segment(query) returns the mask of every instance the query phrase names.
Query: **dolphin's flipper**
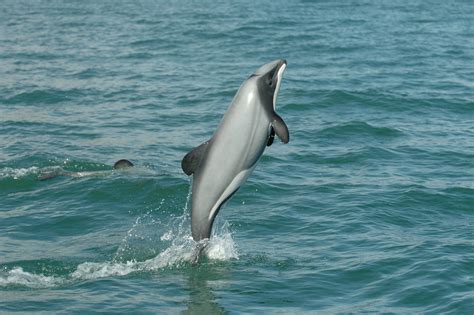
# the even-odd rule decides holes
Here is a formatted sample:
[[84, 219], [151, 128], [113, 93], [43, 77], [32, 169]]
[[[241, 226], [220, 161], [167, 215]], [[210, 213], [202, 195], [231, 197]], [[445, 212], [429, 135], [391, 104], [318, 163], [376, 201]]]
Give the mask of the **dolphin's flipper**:
[[269, 138], [267, 142], [267, 145], [268, 147], [272, 145], [274, 141], [275, 133], [275, 131], [273, 127], [270, 127], [271, 129]]
[[193, 174], [197, 168], [198, 168], [202, 158], [207, 149], [209, 142], [210, 141], [206, 141], [192, 150], [188, 153], [186, 154], [181, 163], [182, 168], [185, 174], [189, 176]]
[[275, 132], [280, 139], [285, 144], [289, 142], [289, 132], [287, 127], [285, 123], [282, 119], [278, 114], [274, 113], [272, 124], [272, 126]]

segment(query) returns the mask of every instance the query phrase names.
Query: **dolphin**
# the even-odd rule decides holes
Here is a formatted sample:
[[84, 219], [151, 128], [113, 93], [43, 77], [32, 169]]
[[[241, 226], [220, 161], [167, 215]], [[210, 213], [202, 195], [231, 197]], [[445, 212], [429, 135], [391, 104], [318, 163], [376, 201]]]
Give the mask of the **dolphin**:
[[[62, 170], [58, 170], [43, 172], [38, 178], [38, 180], [41, 181], [47, 180], [55, 178], [59, 176], [82, 177], [89, 177], [87, 176], [94, 177], [105, 176], [111, 173], [108, 171], [97, 171], [75, 172], [69, 172]], [[116, 162], [115, 162], [113, 166], [113, 170], [120, 170], [130, 168], [134, 166], [134, 164], [128, 160], [122, 159]]]
[[280, 87], [282, 76], [287, 64], [286, 60], [281, 59], [265, 64], [259, 68], [243, 82], [215, 132], [210, 140], [204, 142], [186, 154], [181, 163], [184, 173], [189, 176], [193, 175], [192, 186], [191, 215], [191, 222], [192, 236], [195, 241], [200, 243], [197, 250], [198, 256], [210, 237], [214, 219], [223, 205], [232, 197], [253, 171], [266, 146], [271, 146], [275, 133], [284, 144], [289, 142], [289, 131], [284, 121], [275, 111], [277, 97]]
[[129, 168], [134, 166], [134, 164], [128, 160], [124, 159], [122, 159], [114, 163], [113, 169], [116, 170]]

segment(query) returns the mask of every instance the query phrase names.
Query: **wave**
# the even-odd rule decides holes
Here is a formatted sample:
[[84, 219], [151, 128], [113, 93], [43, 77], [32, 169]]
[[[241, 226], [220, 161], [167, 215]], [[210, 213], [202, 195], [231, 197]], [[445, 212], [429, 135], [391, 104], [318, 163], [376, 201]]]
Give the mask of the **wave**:
[[[109, 277], [117, 277], [139, 272], [152, 273], [163, 270], [176, 268], [181, 269], [190, 268], [194, 255], [196, 244], [190, 233], [190, 218], [188, 213], [189, 193], [187, 202], [183, 214], [164, 223], [153, 217], [151, 211], [138, 217], [135, 223], [127, 233], [112, 259], [107, 261], [99, 262], [84, 262], [79, 264], [68, 273], [61, 275], [47, 275], [37, 272], [23, 270], [24, 266], [0, 267], [0, 286], [9, 289], [19, 287], [24, 287], [33, 289], [44, 288], [49, 288], [72, 284], [86, 280], [91, 280]], [[203, 252], [203, 263], [215, 261], [226, 261], [239, 259], [239, 255], [232, 237], [228, 223], [224, 221], [224, 225], [215, 227], [213, 235]], [[141, 259], [148, 253], [143, 253], [139, 240], [146, 243], [147, 239], [162, 247], [156, 255], [147, 259]], [[163, 231], [161, 235], [150, 235], [151, 231]], [[168, 229], [162, 229], [164, 225]]]
[[[181, 240], [181, 244], [171, 246], [153, 258], [143, 261], [130, 260], [125, 262], [110, 261], [100, 262], [86, 262], [79, 264], [73, 272], [65, 276], [50, 276], [38, 273], [24, 271], [22, 267], [16, 266], [9, 270], [0, 271], [0, 287], [12, 288], [13, 287], [25, 287], [34, 289], [55, 287], [73, 284], [79, 281], [99, 279], [101, 278], [123, 276], [137, 272], [154, 272], [168, 268], [185, 268], [191, 265], [195, 243], [191, 238], [185, 240]], [[204, 253], [207, 259], [215, 261], [226, 261], [239, 258], [231, 233], [215, 236], [209, 243]]]
[[36, 175], [40, 173], [41, 169], [40, 168], [36, 166], [31, 166], [33, 167], [23, 168], [12, 168], [10, 167], [0, 168], [0, 179], [7, 178], [11, 178], [16, 180], [25, 177], [32, 175]]
[[[443, 94], [435, 95], [425, 95], [419, 91], [408, 93], [399, 93], [390, 91], [373, 89], [357, 90], [346, 90], [334, 89], [336, 90], [315, 89], [311, 86], [304, 88], [300, 87], [287, 90], [280, 100], [288, 99], [289, 103], [284, 106], [285, 110], [312, 110], [316, 107], [318, 108], [331, 109], [336, 108], [340, 110], [368, 109], [393, 113], [418, 113], [422, 112], [427, 113], [440, 112], [468, 114], [472, 114], [473, 110], [473, 103], [468, 95], [447, 96]], [[296, 85], [307, 85], [307, 81], [295, 79], [287, 79]]]
[[373, 126], [368, 123], [360, 121], [350, 121], [350, 122], [339, 124], [335, 126], [331, 126], [323, 129], [318, 132], [318, 135], [324, 136], [332, 138], [337, 137], [358, 136], [356, 137], [371, 136], [389, 138], [402, 136], [403, 132], [397, 129], [388, 127], [381, 127]]
[[42, 274], [36, 274], [24, 271], [22, 267], [16, 267], [8, 271], [0, 272], [0, 287], [15, 287], [42, 288], [55, 287], [60, 285], [64, 283], [66, 280], [60, 277], [50, 276], [46, 276]]
[[[382, 161], [389, 161], [400, 157], [400, 155], [397, 151], [390, 148], [386, 148], [379, 146], [364, 145], [359, 148], [355, 148], [344, 150], [331, 151], [331, 150], [322, 153], [320, 152], [315, 152], [311, 150], [296, 150], [289, 154], [289, 158], [292, 163], [278, 160], [278, 163], [281, 163], [290, 165], [296, 163], [306, 162], [312, 165], [319, 164], [317, 165], [328, 166], [346, 164], [355, 164], [367, 161], [378, 161], [379, 164]], [[265, 160], [277, 160], [274, 157], [269, 157]]]
[[[37, 152], [28, 152], [22, 156], [18, 156], [14, 159], [5, 162], [0, 164], [0, 180], [11, 179], [17, 180], [24, 179], [30, 179], [36, 176], [38, 178], [43, 175], [53, 172], [59, 173], [78, 172], [89, 173], [93, 175], [96, 172], [107, 171], [111, 171], [113, 165], [95, 162], [88, 160], [80, 159], [68, 156], [61, 156], [47, 153]], [[161, 172], [155, 166], [151, 165], [138, 165], [132, 170], [141, 175], [156, 175]]]
[[[67, 173], [73, 173], [78, 172], [91, 173], [108, 170], [111, 170], [111, 166], [107, 166], [103, 164], [80, 161], [73, 161], [67, 158], [62, 160], [50, 159], [46, 161], [36, 162], [37, 166], [21, 167], [6, 167], [0, 168], [0, 182], [3, 180], [21, 180], [40, 179], [45, 175], [56, 174], [56, 176]], [[28, 159], [24, 162], [28, 164]], [[80, 177], [79, 175], [74, 177]], [[24, 164], [20, 161], [18, 162]]]
[[34, 105], [41, 104], [54, 104], [64, 102], [83, 94], [80, 90], [74, 89], [67, 90], [49, 89], [44, 90], [35, 90], [27, 92], [23, 92], [16, 94], [13, 96], [2, 100], [2, 103], [7, 104], [30, 104]]

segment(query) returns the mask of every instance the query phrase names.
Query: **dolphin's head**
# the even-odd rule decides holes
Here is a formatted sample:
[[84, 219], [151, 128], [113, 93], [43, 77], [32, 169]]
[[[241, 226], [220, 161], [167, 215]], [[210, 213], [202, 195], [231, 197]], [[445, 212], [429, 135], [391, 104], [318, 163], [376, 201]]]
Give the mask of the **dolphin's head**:
[[275, 110], [277, 97], [280, 87], [282, 76], [287, 64], [286, 60], [283, 59], [279, 59], [266, 64], [257, 69], [249, 78], [247, 82], [255, 84], [260, 99], [264, 106]]
[[134, 164], [128, 160], [124, 159], [121, 159], [114, 164], [113, 168], [114, 170], [123, 169], [127, 168], [135, 166], [134, 165]]

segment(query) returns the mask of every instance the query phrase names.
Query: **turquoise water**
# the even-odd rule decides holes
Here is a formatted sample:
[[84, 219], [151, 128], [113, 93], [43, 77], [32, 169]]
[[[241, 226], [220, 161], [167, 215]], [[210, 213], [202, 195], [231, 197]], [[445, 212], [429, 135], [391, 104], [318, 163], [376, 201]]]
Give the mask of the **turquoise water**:
[[[91, 313], [99, 312], [212, 314], [227, 313], [283, 314], [318, 313], [422, 313], [473, 314], [474, 297], [474, 69], [473, 4], [469, 1], [275, 1], [196, 2], [192, 1], [86, 1], [2, 2], [0, 21], [0, 312]], [[286, 146], [276, 141], [264, 154], [251, 177], [219, 214], [206, 256], [198, 266], [192, 266], [189, 209], [190, 179], [181, 172], [180, 160], [192, 148], [211, 136], [241, 82], [260, 65], [280, 57], [289, 60], [278, 99], [277, 110], [290, 128], [290, 141]], [[37, 177], [48, 172], [101, 172], [102, 176], [58, 177], [40, 182]], [[129, 158], [137, 167], [127, 171], [111, 172], [114, 161]]]

